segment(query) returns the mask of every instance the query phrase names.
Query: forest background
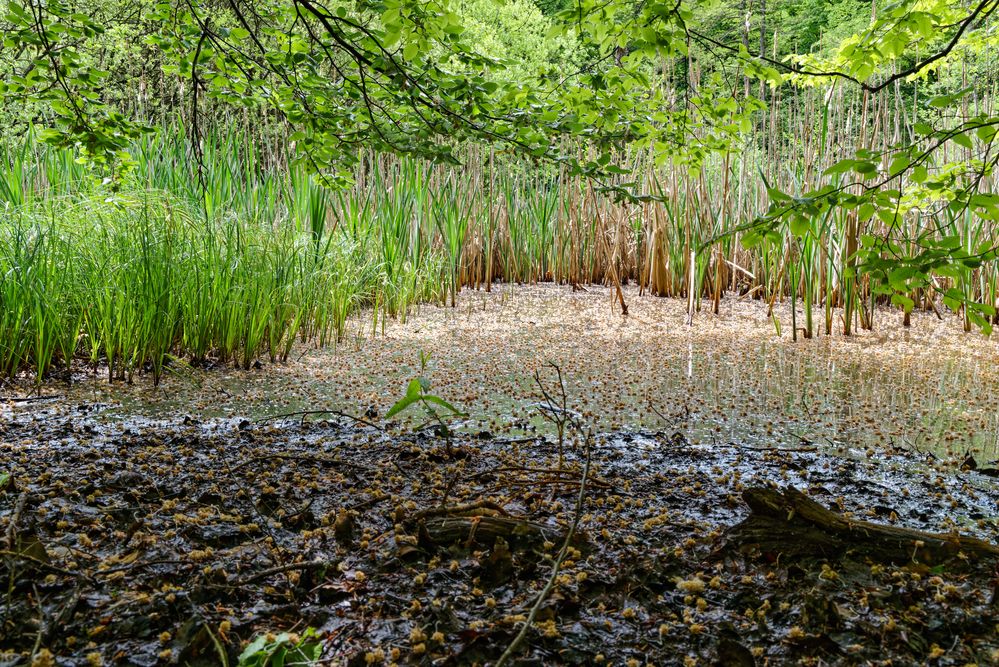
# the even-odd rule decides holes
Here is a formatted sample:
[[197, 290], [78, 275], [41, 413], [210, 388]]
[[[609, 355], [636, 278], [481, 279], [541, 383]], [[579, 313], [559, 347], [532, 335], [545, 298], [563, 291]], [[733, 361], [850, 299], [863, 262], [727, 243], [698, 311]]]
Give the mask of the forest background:
[[[375, 326], [423, 301], [450, 301], [462, 287], [490, 288], [496, 281], [637, 284], [649, 294], [685, 298], [690, 311], [717, 309], [727, 293], [762, 300], [779, 333], [809, 337], [871, 328], [891, 308], [906, 325], [913, 309], [955, 310], [967, 330], [991, 331], [997, 301], [996, 226], [999, 198], [994, 194], [997, 0], [966, 3], [943, 0], [761, 0], [672, 2], [520, 0], [419, 1], [111, 2], [8, 2], [2, 23], [0, 137], [0, 377], [32, 373], [39, 381], [79, 360], [106, 365], [111, 380], [150, 370], [155, 381], [172, 360], [218, 360], [248, 366], [261, 356], [285, 359], [296, 339], [326, 344], [342, 336], [348, 315], [370, 306]], [[791, 322], [780, 322], [773, 304], [790, 299]]]

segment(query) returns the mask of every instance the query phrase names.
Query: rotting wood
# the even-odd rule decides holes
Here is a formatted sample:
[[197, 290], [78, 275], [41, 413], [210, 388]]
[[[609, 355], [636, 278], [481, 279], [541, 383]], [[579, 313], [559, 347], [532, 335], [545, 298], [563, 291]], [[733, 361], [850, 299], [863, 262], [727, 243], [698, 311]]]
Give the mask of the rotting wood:
[[411, 518], [416, 521], [438, 516], [454, 517], [458, 516], [473, 517], [504, 515], [509, 517], [509, 514], [503, 506], [491, 500], [482, 500], [471, 503], [432, 508], [418, 512]]
[[852, 551], [882, 562], [934, 565], [958, 558], [999, 558], [999, 546], [957, 533], [943, 534], [853, 519], [828, 509], [795, 488], [751, 488], [744, 491], [743, 498], [752, 511], [749, 517], [729, 531], [729, 544], [744, 549], [752, 549], [779, 554], [783, 557], [806, 554], [836, 556]]

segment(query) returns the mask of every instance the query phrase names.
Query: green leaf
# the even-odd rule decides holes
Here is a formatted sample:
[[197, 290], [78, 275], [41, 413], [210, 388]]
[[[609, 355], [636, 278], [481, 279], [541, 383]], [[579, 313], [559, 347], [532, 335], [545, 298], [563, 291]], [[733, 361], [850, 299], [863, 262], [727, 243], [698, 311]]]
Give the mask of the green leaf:
[[417, 378], [410, 381], [407, 386], [406, 394], [406, 398], [417, 397], [423, 392], [423, 384], [420, 378]]
[[752, 249], [760, 245], [764, 237], [759, 233], [755, 231], [749, 231], [739, 239], [741, 244], [745, 249]]
[[872, 162], [863, 160], [854, 161], [853, 170], [859, 174], [867, 176], [873, 174], [877, 171], [877, 166]]
[[808, 231], [810, 227], [810, 222], [808, 218], [803, 215], [794, 215], [789, 224], [792, 234], [800, 238], [804, 236]]
[[20, 5], [15, 2], [12, 2], [7, 6], [10, 13], [7, 18], [10, 22], [21, 25], [31, 25], [31, 18], [27, 12]]
[[846, 173], [852, 170], [857, 161], [853, 159], [844, 159], [839, 161], [824, 171], [824, 175], [832, 175]]
[[769, 198], [773, 201], [778, 202], [788, 202], [793, 201], [791, 197], [778, 189], [773, 187], [768, 187], [767, 190]]
[[889, 168], [889, 174], [892, 176], [896, 176], [906, 170], [911, 165], [911, 160], [909, 156], [903, 153], [895, 156], [892, 161]]
[[963, 133], [959, 133], [951, 137], [953, 141], [960, 146], [970, 149], [974, 146], [971, 140], [967, 135]]
[[466, 416], [466, 414], [448, 402], [438, 396], [430, 395], [424, 395], [420, 398], [426, 402], [435, 404], [440, 406], [447, 410], [456, 416]]
[[866, 222], [871, 219], [877, 208], [870, 202], [866, 202], [860, 206], [858, 210], [858, 220], [861, 222]]
[[248, 664], [248, 661], [253, 657], [262, 652], [267, 643], [267, 636], [263, 634], [256, 637], [251, 643], [247, 645], [243, 652], [239, 655], [238, 660], [240, 665]]
[[993, 126], [985, 126], [977, 128], [976, 134], [980, 140], [986, 143], [991, 143], [997, 133], [997, 129]]
[[900, 306], [907, 312], [911, 312], [915, 304], [914, 300], [906, 296], [898, 294], [893, 294], [891, 297], [891, 301], [896, 305]]
[[388, 411], [385, 416], [386, 418], [390, 418], [400, 413], [421, 399], [421, 395], [418, 394], [414, 396], [408, 395], [404, 397], [394, 404]]

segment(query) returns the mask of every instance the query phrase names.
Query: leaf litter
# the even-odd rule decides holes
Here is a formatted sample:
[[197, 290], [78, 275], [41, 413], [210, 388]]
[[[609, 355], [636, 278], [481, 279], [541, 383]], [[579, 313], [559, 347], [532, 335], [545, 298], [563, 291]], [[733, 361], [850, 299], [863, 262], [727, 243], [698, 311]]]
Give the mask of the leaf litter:
[[[820, 539], [788, 513], [767, 538], [747, 503], [754, 490], [799, 490], [838, 516], [884, 526], [974, 537], [993, 545], [999, 540], [999, 489], [986, 464], [965, 457], [960, 429], [990, 429], [975, 413], [991, 371], [970, 366], [987, 345], [933, 331], [933, 346], [970, 351], [945, 370], [899, 371], [920, 388], [894, 404], [906, 416], [946, 412], [925, 397], [952, 380], [967, 386], [943, 428], [927, 417], [903, 428], [926, 429], [922, 439], [883, 436], [898, 425], [885, 420], [877, 437], [861, 440], [864, 403], [847, 403], [827, 442], [792, 431], [801, 405], [831, 400], [838, 368], [855, 364], [848, 377], [862, 377], [901, 344], [889, 332], [884, 340], [830, 341], [820, 372], [782, 342], [759, 350], [765, 368], [747, 371], [744, 349], [726, 332], [723, 356], [691, 355], [688, 375], [678, 344], [653, 353], [674, 396], [647, 397], [653, 362], [641, 373], [615, 364], [648, 347], [648, 323], [610, 325], [599, 293], [570, 302], [584, 320], [611, 330], [591, 334], [594, 349], [615, 341], [614, 352], [578, 351], [572, 330], [524, 336], [486, 329], [562, 319], [565, 307], [548, 304], [553, 288], [537, 288], [518, 296], [473, 295], [465, 302], [499, 308], [491, 317], [431, 308], [357, 350], [307, 351], [298, 363], [241, 376], [255, 390], [210, 394], [240, 381], [239, 375], [210, 374], [194, 392], [179, 380], [150, 402], [155, 418], [124, 406], [123, 396], [145, 396], [143, 388], [71, 389], [67, 400], [8, 412], [0, 448], [5, 477], [0, 482], [0, 581], [0, 665], [234, 664], [250, 641], [317, 631], [323, 664], [488, 664], [509, 647], [548, 578], [573, 515], [583, 467], [583, 435], [573, 430], [562, 452], [538, 412], [539, 396], [528, 384], [542, 354], [565, 369], [569, 402], [582, 422], [597, 425], [578, 532], [516, 659], [517, 664], [709, 665], [824, 664], [996, 664], [999, 660], [999, 578], [995, 558], [956, 548], [945, 557], [931, 557], [919, 538], [899, 553], [874, 549], [863, 539]], [[259, 419], [306, 408], [366, 411], [375, 426], [415, 370], [387, 366], [417, 346], [435, 353], [434, 391], [473, 412], [448, 444], [431, 428], [415, 432], [407, 421], [376, 428], [331, 414]], [[742, 438], [723, 427], [722, 413], [739, 422], [705, 378], [731, 364], [756, 390], [732, 392], [759, 419], [777, 424]], [[816, 392], [781, 410], [758, 396], [761, 385], [799, 386], [816, 383]], [[895, 390], [866, 380], [859, 400], [876, 403]], [[298, 397], [279, 399], [292, 376], [312, 366]], [[178, 414], [175, 403], [196, 395], [209, 407]], [[323, 379], [336, 376], [339, 401], [324, 396]], [[931, 447], [934, 432], [951, 434], [952, 446]], [[923, 340], [907, 357], [923, 360], [931, 344]], [[589, 354], [596, 360], [592, 378], [579, 371]], [[630, 312], [649, 319], [643, 299]], [[889, 370], [882, 385], [899, 379]]]

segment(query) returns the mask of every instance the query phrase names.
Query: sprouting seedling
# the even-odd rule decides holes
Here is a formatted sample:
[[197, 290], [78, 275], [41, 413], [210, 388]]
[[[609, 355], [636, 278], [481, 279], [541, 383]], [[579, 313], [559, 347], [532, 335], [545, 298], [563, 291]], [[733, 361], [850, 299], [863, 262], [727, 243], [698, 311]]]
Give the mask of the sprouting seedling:
[[[431, 386], [431, 382], [426, 376], [426, 370], [430, 358], [430, 354], [420, 351], [420, 374], [408, 383], [405, 395], [390, 408], [386, 414], [386, 418], [390, 418], [417, 404], [422, 405], [431, 422], [436, 423], [445, 441], [445, 447], [449, 457], [453, 454], [451, 439], [452, 433], [447, 424], [447, 419], [468, 416], [449, 402], [438, 396], [429, 393]], [[429, 422], [425, 422], [418, 429], [423, 427]], [[444, 410], [443, 414], [437, 410]]]
[[278, 667], [288, 665], [313, 665], [319, 660], [323, 646], [315, 630], [309, 627], [300, 638], [286, 632], [275, 636], [259, 635], [246, 647], [239, 657], [238, 667]]

